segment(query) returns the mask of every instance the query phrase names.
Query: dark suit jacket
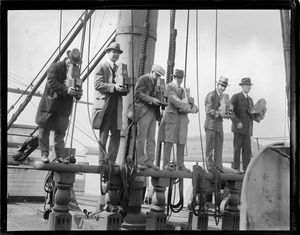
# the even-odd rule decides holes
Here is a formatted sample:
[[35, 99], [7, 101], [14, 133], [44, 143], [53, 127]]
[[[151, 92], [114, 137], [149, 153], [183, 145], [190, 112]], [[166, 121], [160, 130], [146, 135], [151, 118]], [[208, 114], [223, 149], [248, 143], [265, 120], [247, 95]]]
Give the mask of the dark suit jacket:
[[47, 71], [47, 82], [45, 86], [45, 90], [42, 97], [37, 110], [36, 117], [35, 121], [39, 127], [47, 129], [61, 132], [65, 132], [68, 126], [70, 113], [71, 115], [72, 107], [73, 97], [68, 95], [67, 92], [68, 88], [65, 84], [66, 76], [66, 70], [65, 62], [63, 61], [61, 62], [53, 63]]
[[[248, 96], [248, 100], [246, 98], [242, 92], [235, 94], [231, 97], [231, 102], [233, 106], [234, 116], [235, 116], [232, 120], [232, 132], [236, 133], [240, 133], [246, 135], [252, 136], [253, 134], [253, 120], [257, 121], [255, 116], [248, 111], [254, 106], [254, 104], [252, 98]], [[241, 129], [237, 129], [237, 125], [240, 121], [241, 122], [243, 126]]]
[[[101, 112], [108, 112], [109, 106], [110, 105], [105, 105], [110, 95], [115, 92], [115, 85], [113, 82], [113, 73], [111, 68], [108, 62], [106, 61], [105, 61], [98, 66], [94, 82], [95, 92], [94, 96], [93, 113], [98, 110], [101, 110]], [[123, 107], [122, 100], [122, 94], [118, 95], [118, 101], [117, 114], [113, 114], [117, 116], [117, 127], [120, 131], [122, 128], [122, 111]]]
[[220, 106], [220, 100], [221, 100], [216, 90], [215, 90], [207, 94], [205, 101], [205, 107], [206, 117], [204, 125], [204, 128], [207, 129], [219, 132], [223, 132], [223, 120], [221, 116], [220, 115], [217, 119], [215, 116], [215, 112], [219, 110], [218, 109]]
[[157, 121], [158, 120], [160, 119], [160, 113], [159, 106], [156, 106], [152, 105], [153, 101], [155, 97], [155, 84], [152, 82], [149, 74], [145, 74], [147, 75], [142, 75], [138, 80], [135, 86], [135, 95], [136, 99], [135, 102], [136, 108], [141, 109], [139, 113], [139, 118], [143, 117], [145, 113], [146, 113], [148, 109], [152, 109], [155, 113]]

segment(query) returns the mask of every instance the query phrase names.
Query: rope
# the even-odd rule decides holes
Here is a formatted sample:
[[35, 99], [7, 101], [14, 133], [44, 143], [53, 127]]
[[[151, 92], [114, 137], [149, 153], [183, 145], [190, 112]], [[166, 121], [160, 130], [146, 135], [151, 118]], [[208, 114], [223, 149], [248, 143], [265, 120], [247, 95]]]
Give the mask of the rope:
[[[198, 120], [200, 136], [201, 151], [202, 155], [203, 165], [204, 171], [205, 169], [205, 163], [204, 154], [203, 145], [202, 134], [201, 127], [200, 110], [200, 105], [199, 101], [200, 97], [199, 92], [199, 80], [198, 63], [199, 63], [198, 58], [198, 24], [198, 9], [196, 12], [196, 67], [197, 85], [197, 103], [199, 111], [198, 112]], [[197, 164], [198, 166], [198, 161]]]
[[147, 43], [149, 34], [149, 30], [150, 26], [149, 19], [150, 10], [147, 10], [146, 13], [144, 25], [144, 29], [142, 43], [141, 51], [139, 61], [138, 77], [142, 76], [144, 73], [144, 72], [146, 57]]
[[169, 49], [167, 65], [167, 79], [166, 83], [168, 84], [168, 83], [172, 82], [173, 69], [174, 69], [175, 62], [176, 42], [177, 31], [178, 30], [174, 29], [175, 22], [176, 10], [172, 10], [171, 12], [170, 21], [170, 34], [169, 45]]
[[123, 208], [120, 212], [123, 218], [127, 215], [128, 209], [129, 201], [134, 190], [134, 183], [136, 175], [137, 169], [133, 160], [129, 158], [125, 160], [125, 164], [121, 166], [120, 167], [121, 176], [122, 184], [121, 188], [119, 192], [120, 196], [120, 200]]
[[[186, 76], [187, 68], [187, 60], [188, 48], [188, 44], [189, 28], [189, 11], [188, 9], [187, 20], [187, 25], [186, 40], [186, 47], [185, 62], [185, 74]], [[185, 75], [184, 84], [184, 88], [186, 88], [186, 77]]]

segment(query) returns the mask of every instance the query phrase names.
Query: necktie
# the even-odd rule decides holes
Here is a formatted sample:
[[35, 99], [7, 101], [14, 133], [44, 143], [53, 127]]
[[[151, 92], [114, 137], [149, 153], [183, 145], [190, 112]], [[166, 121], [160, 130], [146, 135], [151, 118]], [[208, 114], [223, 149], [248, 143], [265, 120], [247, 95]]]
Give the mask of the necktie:
[[115, 83], [115, 79], [114, 79], [116, 76], [116, 65], [117, 64], [113, 63], [113, 69], [112, 67], [113, 77], [113, 83]]

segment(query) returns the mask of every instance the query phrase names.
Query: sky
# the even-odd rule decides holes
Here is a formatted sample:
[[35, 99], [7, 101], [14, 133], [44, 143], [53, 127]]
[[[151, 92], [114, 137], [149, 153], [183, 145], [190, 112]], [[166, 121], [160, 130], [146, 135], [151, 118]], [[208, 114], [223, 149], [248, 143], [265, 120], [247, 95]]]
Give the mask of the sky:
[[[250, 77], [254, 84], [249, 94], [255, 103], [261, 98], [265, 98], [267, 109], [265, 119], [259, 123], [255, 123], [253, 137], [259, 138], [262, 144], [278, 141], [274, 137], [283, 137], [289, 135], [289, 122], [287, 114], [287, 104], [285, 90], [285, 83], [286, 79], [279, 10], [198, 10], [198, 65], [196, 59], [196, 10], [190, 10], [188, 41], [188, 47], [186, 52], [187, 18], [187, 10], [176, 10], [175, 26], [177, 30], [175, 68], [185, 70], [185, 60], [187, 65], [186, 72], [186, 87], [191, 88], [191, 93], [199, 107], [200, 115], [190, 113], [189, 136], [198, 136], [204, 133], [203, 125], [205, 120], [204, 101], [206, 95], [215, 88], [215, 80], [222, 76], [229, 77], [229, 85], [225, 92], [230, 96], [241, 91], [241, 87], [238, 85], [243, 77]], [[64, 37], [82, 14], [84, 10], [45, 10], [23, 11], [16, 10], [8, 12], [8, 87], [24, 89], [37, 77], [33, 85], [40, 79], [50, 64], [45, 65], [52, 54], [58, 46], [60, 39]], [[91, 33], [87, 29], [83, 57], [83, 68], [88, 63], [88, 48], [90, 48], [90, 59], [94, 56], [117, 26], [117, 10], [97, 10], [92, 17]], [[154, 62], [167, 68], [169, 42], [170, 10], [159, 10], [156, 47]], [[80, 103], [77, 107], [76, 126], [74, 133], [74, 145], [83, 146], [96, 146], [97, 143], [89, 123], [89, 117], [92, 107]], [[15, 122], [17, 124], [37, 125], [33, 122], [40, 98], [34, 97]], [[81, 101], [94, 102], [93, 75], [83, 85], [84, 94]], [[8, 109], [19, 99], [20, 94], [8, 93], [7, 105]], [[7, 118], [8, 122], [26, 97], [23, 97], [8, 114]], [[225, 134], [231, 132], [231, 121], [225, 119], [223, 125]], [[81, 47], [81, 33], [68, 48]], [[37, 89], [42, 93], [45, 87], [44, 83]], [[199, 86], [199, 92], [197, 95], [197, 82]]]

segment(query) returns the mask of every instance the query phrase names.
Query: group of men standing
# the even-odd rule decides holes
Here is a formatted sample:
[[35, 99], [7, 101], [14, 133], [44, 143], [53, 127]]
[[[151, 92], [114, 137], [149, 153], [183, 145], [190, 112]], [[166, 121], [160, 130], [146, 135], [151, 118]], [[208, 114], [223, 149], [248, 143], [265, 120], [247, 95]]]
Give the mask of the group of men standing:
[[[188, 101], [185, 89], [180, 86], [185, 76], [183, 70], [175, 69], [172, 82], [166, 85], [167, 100], [168, 104], [162, 116], [159, 108], [163, 105], [155, 93], [155, 87], [161, 76], [165, 76], [165, 70], [159, 65], [154, 64], [150, 72], [138, 78], [134, 91], [134, 120], [137, 124], [136, 153], [137, 166], [139, 170], [151, 169], [159, 170], [158, 166], [154, 165], [155, 153], [155, 144], [156, 122], [160, 121], [158, 133], [158, 141], [164, 142], [163, 169], [171, 171], [175, 169], [170, 164], [170, 157], [174, 144], [176, 144], [177, 170], [190, 171], [184, 164], [184, 148], [187, 141], [187, 135], [189, 119], [187, 113], [198, 113], [198, 106]], [[77, 48], [67, 52], [67, 57], [61, 62], [52, 64], [47, 72], [47, 81], [44, 93], [40, 103], [36, 117], [36, 122], [39, 126], [39, 144], [41, 149], [42, 159], [45, 163], [49, 163], [49, 136], [50, 130], [54, 130], [54, 147], [57, 158], [62, 162], [67, 163], [64, 151], [64, 138], [72, 108], [73, 99], [79, 100], [82, 95], [82, 91], [66, 85], [67, 74], [71, 68], [70, 64], [81, 65], [81, 54]], [[99, 161], [110, 160], [115, 166], [120, 143], [120, 133], [122, 126], [122, 114], [123, 106], [122, 97], [126, 95], [121, 84], [116, 83], [116, 72], [118, 67], [116, 63], [123, 52], [118, 42], [113, 42], [106, 49], [107, 59], [97, 67], [94, 83], [95, 91], [95, 97], [93, 107], [93, 118], [99, 129]], [[232, 131], [234, 135], [234, 162], [233, 167], [239, 174], [240, 166], [240, 153], [242, 149], [243, 171], [245, 171], [249, 163], [251, 154], [251, 144], [250, 139], [253, 127], [253, 120], [257, 120], [254, 114], [249, 111], [253, 105], [253, 101], [248, 95], [252, 84], [250, 78], [242, 78], [240, 85], [243, 91], [232, 96], [231, 102], [233, 106]], [[223, 118], [219, 111], [220, 103], [223, 93], [228, 85], [228, 78], [221, 77], [216, 85], [216, 89], [208, 94], [205, 100], [205, 106], [206, 118], [204, 127], [206, 132], [206, 163], [209, 171], [214, 167], [219, 171], [224, 172], [222, 164], [223, 132]], [[107, 152], [106, 147], [110, 131], [110, 139]]]

